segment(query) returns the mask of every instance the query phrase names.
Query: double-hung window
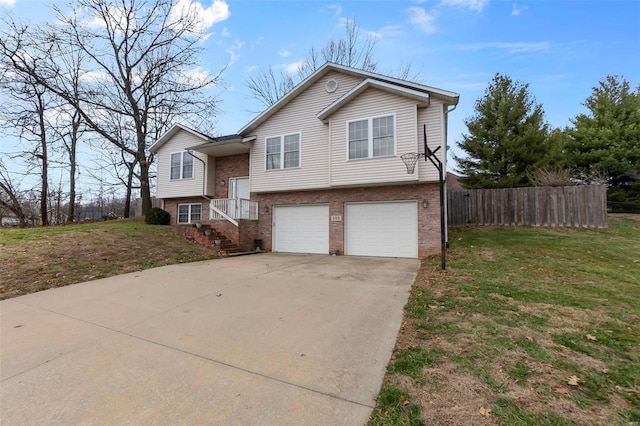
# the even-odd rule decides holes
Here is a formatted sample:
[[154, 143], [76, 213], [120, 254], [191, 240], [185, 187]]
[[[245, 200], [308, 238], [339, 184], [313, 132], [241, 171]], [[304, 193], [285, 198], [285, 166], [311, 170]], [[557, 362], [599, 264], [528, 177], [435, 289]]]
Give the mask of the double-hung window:
[[281, 136], [267, 137], [266, 140], [266, 169], [269, 170], [283, 169], [300, 167], [300, 133], [296, 133]]
[[389, 156], [395, 155], [395, 115], [388, 115], [386, 116], [376, 117], [352, 121], [347, 122], [348, 152], [348, 160]]
[[172, 153], [171, 156], [170, 179], [173, 180], [185, 179], [189, 179], [193, 178], [194, 169], [194, 160], [192, 155], [185, 151], [183, 152]]
[[178, 223], [183, 224], [195, 222], [201, 220], [202, 205], [198, 203], [192, 204], [178, 204]]

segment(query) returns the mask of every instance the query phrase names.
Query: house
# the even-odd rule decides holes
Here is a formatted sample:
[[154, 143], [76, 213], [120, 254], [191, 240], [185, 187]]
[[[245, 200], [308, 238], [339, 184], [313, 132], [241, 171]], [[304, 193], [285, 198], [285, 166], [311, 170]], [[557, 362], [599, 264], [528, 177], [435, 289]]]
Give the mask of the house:
[[150, 147], [157, 156], [157, 197], [162, 200], [162, 207], [170, 213], [173, 225], [189, 225], [198, 221], [209, 225], [245, 250], [254, 249], [254, 239], [262, 239], [262, 248], [266, 251], [400, 257], [419, 257], [438, 252], [440, 245], [440, 224], [438, 172], [429, 161], [419, 160], [414, 174], [409, 174], [399, 155], [410, 152], [423, 152], [423, 125], [431, 148], [442, 147], [437, 153], [442, 164], [446, 164], [447, 115], [458, 103], [459, 95], [452, 92], [327, 62], [292, 90], [233, 135], [213, 137], [176, 124]]
[[459, 181], [459, 176], [458, 175], [451, 172], [447, 172], [446, 175], [447, 190], [452, 191], [458, 190], [462, 190], [464, 189], [462, 186]]

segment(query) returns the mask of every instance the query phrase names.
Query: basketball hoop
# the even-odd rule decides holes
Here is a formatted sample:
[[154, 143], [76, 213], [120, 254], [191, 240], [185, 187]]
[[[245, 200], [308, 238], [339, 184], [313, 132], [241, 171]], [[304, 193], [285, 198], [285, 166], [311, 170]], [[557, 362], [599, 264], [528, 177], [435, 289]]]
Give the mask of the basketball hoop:
[[446, 250], [447, 246], [446, 237], [445, 197], [444, 186], [444, 164], [436, 155], [442, 146], [440, 146], [433, 150], [430, 149], [427, 143], [427, 138], [426, 125], [423, 125], [424, 145], [424, 153], [413, 152], [402, 154], [400, 157], [406, 167], [408, 174], [413, 174], [419, 158], [423, 158], [431, 162], [438, 171], [439, 183], [440, 213], [441, 257], [441, 266], [442, 270], [446, 270]]
[[409, 174], [413, 174], [414, 172], [415, 166], [419, 158], [425, 155], [420, 153], [414, 152], [410, 153], [406, 153], [401, 155], [401, 159], [405, 165], [407, 169], [407, 173]]

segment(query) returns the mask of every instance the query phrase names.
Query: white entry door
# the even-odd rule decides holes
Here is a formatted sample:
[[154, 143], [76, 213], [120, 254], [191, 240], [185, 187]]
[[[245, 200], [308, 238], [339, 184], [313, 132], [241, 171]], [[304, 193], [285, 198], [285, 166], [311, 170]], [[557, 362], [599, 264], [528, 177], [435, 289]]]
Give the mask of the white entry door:
[[272, 247], [274, 252], [306, 253], [329, 254], [329, 205], [300, 205], [298, 206], [274, 206], [273, 211]]
[[250, 200], [250, 177], [237, 177], [229, 179], [229, 211], [234, 219], [249, 219], [249, 204], [245, 202], [241, 202], [240, 199]]
[[414, 258], [418, 256], [418, 227], [417, 204], [414, 200], [406, 202], [354, 203], [345, 205], [345, 254], [350, 255], [392, 257], [403, 257]]

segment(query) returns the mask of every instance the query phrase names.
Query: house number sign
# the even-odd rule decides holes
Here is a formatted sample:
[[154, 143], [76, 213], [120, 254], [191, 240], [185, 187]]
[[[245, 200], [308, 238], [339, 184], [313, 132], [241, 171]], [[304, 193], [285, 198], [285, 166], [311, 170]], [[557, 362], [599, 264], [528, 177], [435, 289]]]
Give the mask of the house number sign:
[[332, 215], [331, 217], [331, 221], [333, 222], [337, 222], [342, 221], [342, 216], [340, 215]]

